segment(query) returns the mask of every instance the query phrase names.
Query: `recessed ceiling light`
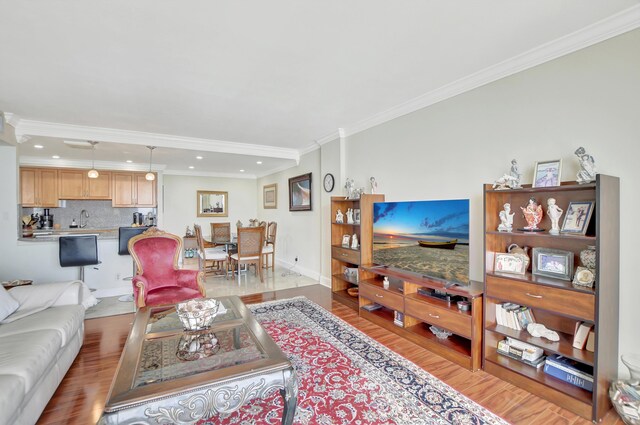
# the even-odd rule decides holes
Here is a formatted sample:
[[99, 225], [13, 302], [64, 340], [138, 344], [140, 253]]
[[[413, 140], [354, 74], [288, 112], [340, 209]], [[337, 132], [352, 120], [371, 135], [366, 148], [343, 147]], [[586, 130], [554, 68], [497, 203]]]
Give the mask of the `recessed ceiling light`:
[[262, 165], [262, 161], [257, 161], [256, 164], [260, 165], [261, 163]]
[[45, 147], [42, 145], [34, 145], [33, 147], [36, 149], [42, 149]]
[[58, 155], [53, 155], [52, 158], [55, 159], [60, 159], [60, 156]]
[[241, 172], [245, 172], [245, 170], [243, 169], [238, 170]]
[[200, 160], [204, 158], [201, 156], [196, 156], [196, 159]]
[[187, 167], [190, 169], [194, 169], [196, 167], [192, 166]]
[[126, 163], [131, 163], [134, 161], [130, 160], [126, 160]]

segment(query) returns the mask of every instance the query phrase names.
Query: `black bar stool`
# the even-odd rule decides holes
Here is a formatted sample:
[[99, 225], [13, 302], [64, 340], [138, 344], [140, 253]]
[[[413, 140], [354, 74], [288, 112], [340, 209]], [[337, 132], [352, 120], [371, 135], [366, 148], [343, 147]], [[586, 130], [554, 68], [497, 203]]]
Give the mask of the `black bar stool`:
[[78, 235], [76, 236], [63, 236], [59, 238], [59, 261], [61, 267], [80, 267], [79, 276], [80, 280], [84, 282], [84, 267], [88, 265], [95, 265], [100, 263], [98, 258], [97, 235]]
[[[130, 255], [128, 248], [128, 243], [131, 238], [138, 235], [142, 233], [148, 229], [148, 227], [119, 227], [119, 234], [118, 255]], [[133, 295], [124, 295], [119, 297], [119, 301], [126, 302], [133, 301]], [[132, 276], [124, 278], [124, 280], [132, 280], [136, 273], [136, 267], [135, 263], [132, 258]]]

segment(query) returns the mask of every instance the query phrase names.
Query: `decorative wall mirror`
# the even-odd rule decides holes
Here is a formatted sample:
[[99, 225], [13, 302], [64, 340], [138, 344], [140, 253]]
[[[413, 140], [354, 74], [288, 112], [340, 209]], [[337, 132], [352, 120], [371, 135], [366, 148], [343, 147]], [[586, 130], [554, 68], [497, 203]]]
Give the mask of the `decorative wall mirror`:
[[228, 217], [228, 192], [210, 191], [197, 191], [197, 217]]

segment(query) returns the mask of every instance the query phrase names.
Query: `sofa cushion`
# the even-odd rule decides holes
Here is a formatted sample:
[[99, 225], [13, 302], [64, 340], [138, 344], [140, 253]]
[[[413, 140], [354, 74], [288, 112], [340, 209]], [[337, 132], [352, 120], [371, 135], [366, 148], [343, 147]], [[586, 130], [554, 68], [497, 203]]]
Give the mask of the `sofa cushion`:
[[68, 305], [64, 306], [52, 307], [10, 323], [0, 325], [0, 339], [4, 336], [20, 334], [26, 332], [42, 330], [52, 330], [58, 332], [61, 344], [58, 348], [64, 347], [71, 338], [73, 338], [77, 331], [83, 324], [85, 311], [83, 305]]
[[61, 337], [59, 332], [54, 330], [38, 330], [40, 331], [25, 332], [18, 334], [4, 336], [0, 337], [0, 375], [14, 375], [22, 378], [24, 383], [25, 392], [29, 392], [42, 376], [52, 365], [55, 361], [61, 346]]
[[21, 408], [21, 405], [25, 397], [25, 393], [24, 380], [18, 376], [12, 375], [0, 375], [0, 424], [9, 424], [12, 417], [17, 410]]
[[0, 285], [0, 321], [4, 320], [4, 319], [10, 315], [16, 310], [17, 310], [19, 306], [19, 302], [14, 298], [11, 295], [5, 288]]

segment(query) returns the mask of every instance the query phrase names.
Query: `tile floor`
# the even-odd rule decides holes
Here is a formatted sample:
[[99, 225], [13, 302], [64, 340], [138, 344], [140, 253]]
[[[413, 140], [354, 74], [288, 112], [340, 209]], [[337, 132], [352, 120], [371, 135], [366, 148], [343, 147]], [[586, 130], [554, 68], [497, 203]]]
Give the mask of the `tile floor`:
[[[318, 282], [310, 278], [295, 273], [291, 274], [287, 268], [276, 266], [275, 272], [270, 271], [265, 271], [264, 282], [260, 282], [260, 279], [253, 272], [253, 268], [249, 273], [245, 272], [241, 273], [239, 279], [237, 276], [233, 279], [217, 276], [207, 276], [206, 283], [207, 296], [211, 297], [236, 295], [240, 296], [285, 289], [296, 288], [317, 284]], [[89, 308], [86, 312], [85, 319], [89, 319], [108, 316], [130, 313], [135, 311], [134, 305], [132, 301], [123, 302], [118, 300], [119, 297], [106, 297], [101, 299], [100, 303], [95, 306]]]

